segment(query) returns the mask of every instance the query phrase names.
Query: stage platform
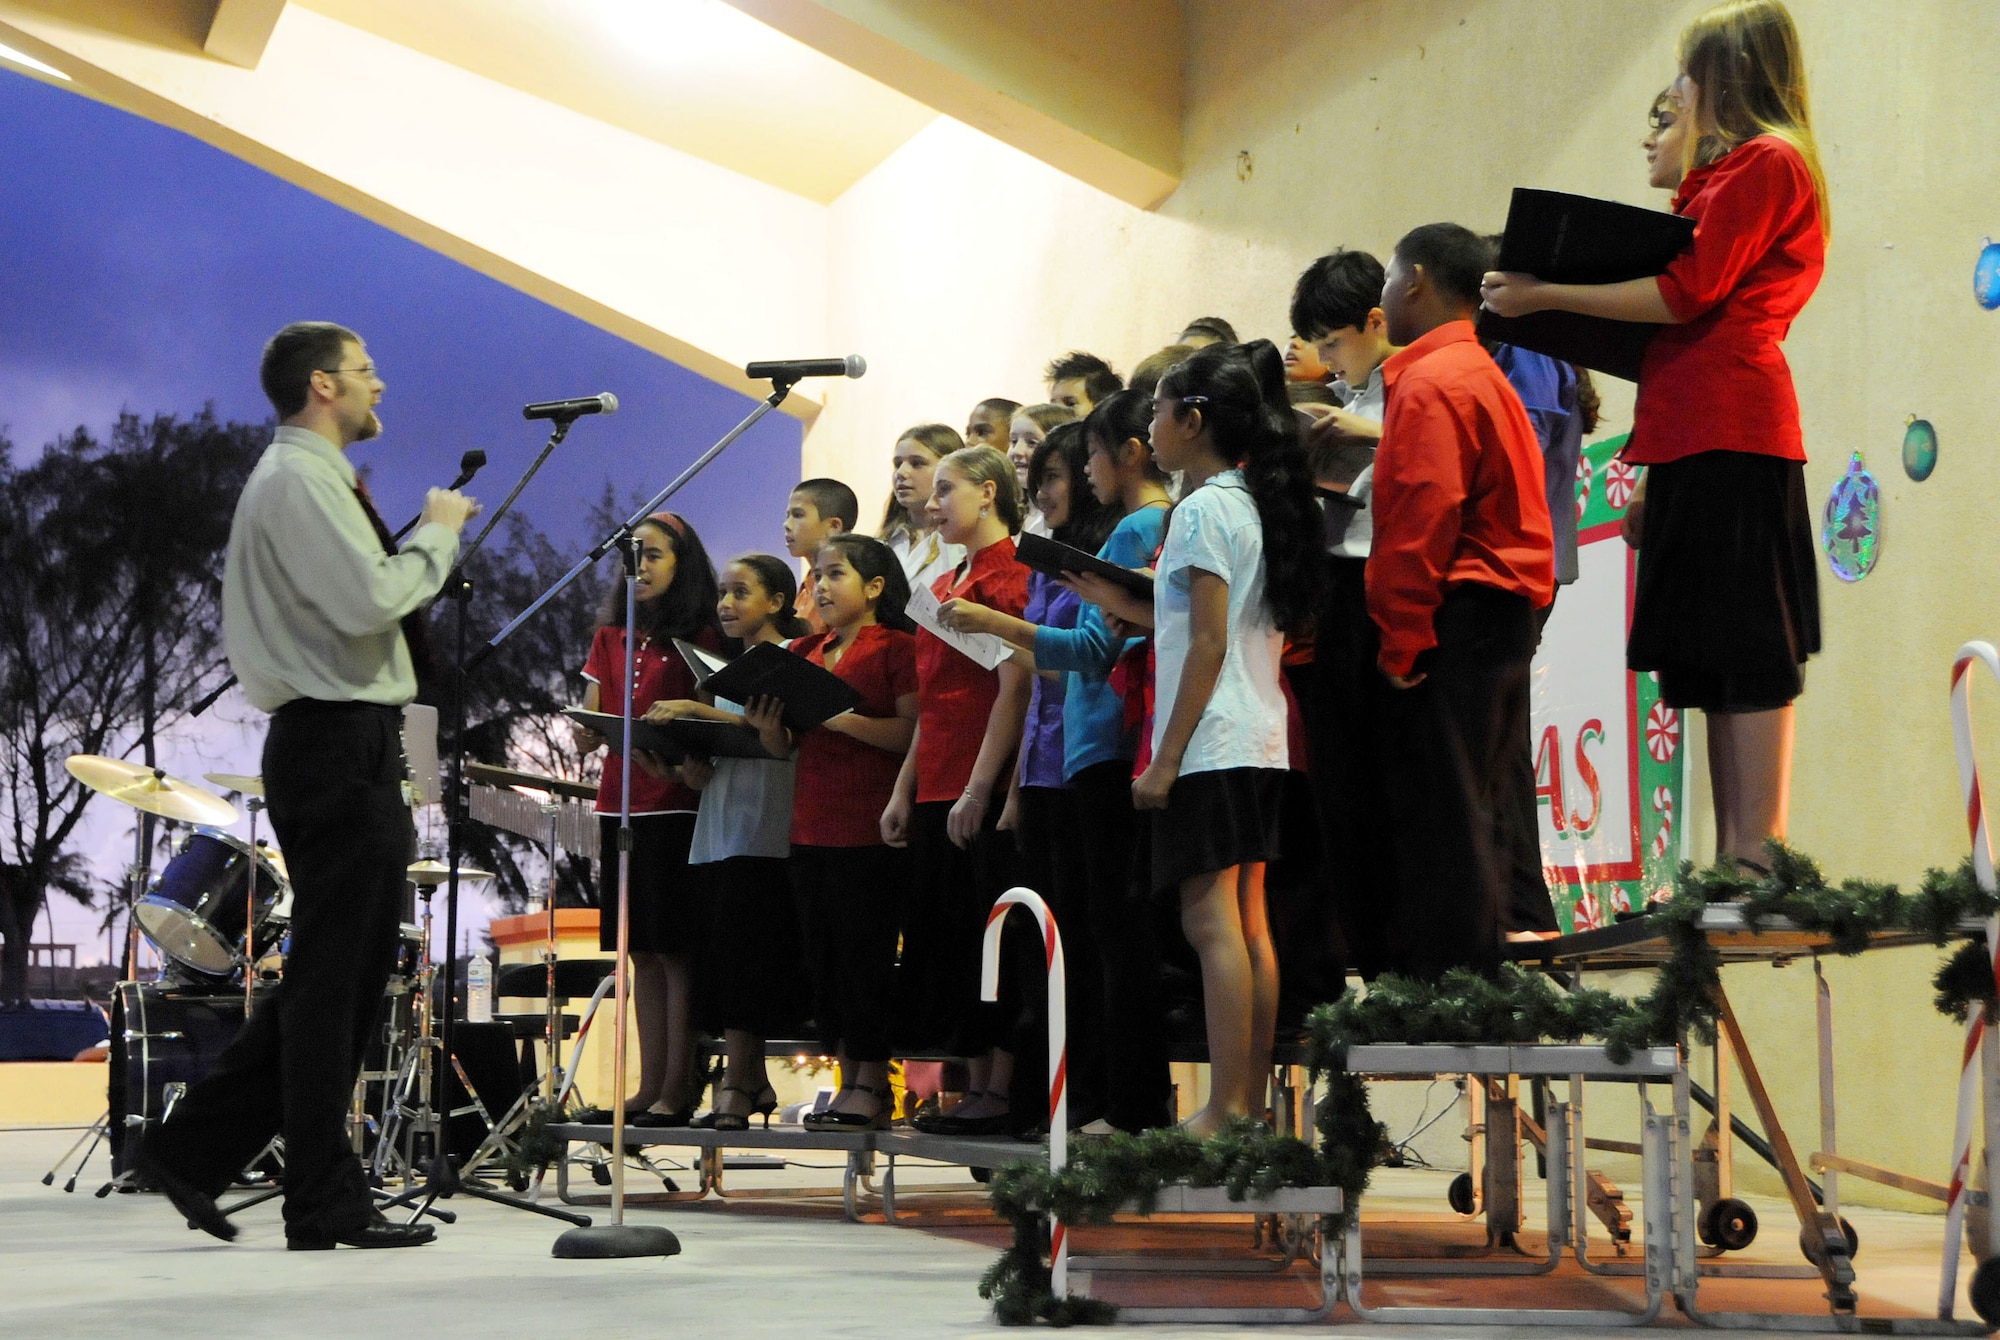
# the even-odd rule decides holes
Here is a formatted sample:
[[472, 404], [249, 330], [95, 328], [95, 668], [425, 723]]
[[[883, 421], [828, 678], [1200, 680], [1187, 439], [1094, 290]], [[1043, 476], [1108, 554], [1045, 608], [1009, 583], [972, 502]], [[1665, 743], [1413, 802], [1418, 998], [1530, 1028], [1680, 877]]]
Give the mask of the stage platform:
[[[576, 1262], [551, 1260], [548, 1250], [562, 1225], [471, 1200], [450, 1202], [459, 1219], [430, 1247], [390, 1252], [287, 1253], [275, 1205], [247, 1212], [240, 1241], [229, 1246], [186, 1230], [160, 1197], [67, 1195], [39, 1184], [40, 1174], [74, 1138], [74, 1131], [0, 1131], [0, 1333], [44, 1340], [79, 1340], [132, 1331], [218, 1340], [346, 1340], [356, 1334], [387, 1337], [491, 1334], [642, 1335], [841, 1337], [1005, 1335], [976, 1295], [976, 1282], [1002, 1244], [1003, 1230], [963, 1214], [928, 1214], [920, 1197], [905, 1205], [902, 1228], [843, 1219], [838, 1203], [709, 1201], [628, 1211], [628, 1222], [667, 1225], [681, 1238], [683, 1255], [665, 1260]], [[1942, 1217], [1849, 1209], [1864, 1239], [1865, 1310], [1925, 1314], [1934, 1290]], [[1448, 1172], [1381, 1170], [1366, 1201], [1371, 1251], [1478, 1242], [1479, 1226], [1438, 1210]], [[1606, 1285], [1578, 1274], [1560, 1273], [1533, 1281], [1393, 1279], [1370, 1285], [1383, 1300], [1444, 1304], [1509, 1300], [1522, 1290], [1559, 1301], [1589, 1301]], [[1290, 1301], [1307, 1287], [1295, 1276], [1100, 1279], [1096, 1294], [1129, 1304], [1157, 1298]], [[1074, 1250], [1093, 1254], [1142, 1246], [1239, 1259], [1249, 1254], [1248, 1228], [1155, 1224], [1078, 1230]], [[1717, 1306], [1807, 1309], [1816, 1299], [1813, 1281], [1721, 1281], [1703, 1284], [1703, 1298]], [[1244, 1333], [1244, 1328], [1148, 1326], [1133, 1333], [1151, 1338]], [[1410, 1335], [1409, 1328], [1358, 1324], [1343, 1306], [1333, 1316], [1346, 1335]], [[821, 1168], [788, 1168], [760, 1180], [809, 1188], [827, 1179]], [[1773, 1232], [1746, 1256], [1785, 1261], [1789, 1235]], [[1780, 1201], [1754, 1203], [1775, 1224], [1786, 1213]], [[1462, 1326], [1452, 1334], [1503, 1336], [1516, 1331]]]

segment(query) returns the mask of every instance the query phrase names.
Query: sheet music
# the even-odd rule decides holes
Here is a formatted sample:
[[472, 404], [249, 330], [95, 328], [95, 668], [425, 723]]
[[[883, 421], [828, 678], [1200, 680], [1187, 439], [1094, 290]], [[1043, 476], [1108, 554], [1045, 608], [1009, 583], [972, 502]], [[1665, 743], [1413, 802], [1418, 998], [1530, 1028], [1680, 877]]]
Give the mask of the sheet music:
[[914, 621], [985, 669], [992, 670], [1012, 654], [1012, 648], [1000, 639], [988, 634], [966, 634], [945, 628], [939, 621], [940, 604], [930, 587], [920, 585], [913, 589], [906, 611]]

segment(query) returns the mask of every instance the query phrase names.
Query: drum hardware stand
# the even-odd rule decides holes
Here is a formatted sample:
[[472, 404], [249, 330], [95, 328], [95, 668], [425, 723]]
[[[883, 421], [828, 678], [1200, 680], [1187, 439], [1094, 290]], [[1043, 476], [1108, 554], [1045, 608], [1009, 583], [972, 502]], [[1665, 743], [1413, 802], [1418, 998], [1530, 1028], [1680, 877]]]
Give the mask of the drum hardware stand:
[[257, 931], [257, 878], [259, 870], [258, 816], [267, 803], [261, 796], [245, 796], [245, 806], [249, 813], [250, 836], [249, 849], [245, 856], [246, 912], [242, 954], [244, 985], [244, 1025], [248, 1026], [257, 976], [255, 938]]
[[[444, 799], [447, 828], [446, 929], [439, 1052], [457, 1065], [452, 1045], [455, 1014], [455, 956], [466, 789], [464, 774], [466, 691], [470, 673], [476, 663], [467, 656], [467, 626], [471, 588], [464, 566], [501, 521], [525, 487], [567, 435], [575, 416], [556, 418], [545, 446], [471, 543], [462, 548], [456, 564], [444, 582], [439, 598], [455, 602], [455, 653], [452, 670], [451, 713], [451, 747]], [[449, 1123], [437, 1123], [434, 1147], [422, 1184], [384, 1202], [383, 1206], [415, 1205], [411, 1221], [430, 1211], [438, 1199], [462, 1194], [561, 1220], [581, 1227], [589, 1225], [589, 1217], [558, 1210], [489, 1188], [462, 1176], [450, 1157]], [[585, 569], [600, 556], [591, 555], [577, 571]], [[478, 1102], [473, 1086], [465, 1080], [466, 1091]], [[428, 1046], [420, 1044], [419, 1051], [427, 1057]]]
[[108, 1135], [110, 1127], [110, 1113], [108, 1109], [88, 1127], [43, 1176], [41, 1185], [48, 1186], [53, 1184], [58, 1173], [81, 1148], [84, 1152], [67, 1179], [63, 1188], [65, 1193], [73, 1193], [82, 1171], [93, 1155], [99, 1142]]
[[539, 807], [547, 825], [548, 886], [545, 901], [545, 941], [541, 953], [545, 982], [544, 1060], [539, 1090], [521, 1094], [496, 1123], [489, 1121], [490, 1133], [466, 1161], [461, 1171], [469, 1175], [490, 1158], [513, 1152], [515, 1133], [527, 1124], [536, 1110], [561, 1108], [556, 1088], [556, 1076], [560, 1061], [561, 1032], [560, 1013], [554, 988], [559, 949], [556, 912], [557, 906], [559, 845], [558, 818], [562, 810], [553, 792], [545, 793]]

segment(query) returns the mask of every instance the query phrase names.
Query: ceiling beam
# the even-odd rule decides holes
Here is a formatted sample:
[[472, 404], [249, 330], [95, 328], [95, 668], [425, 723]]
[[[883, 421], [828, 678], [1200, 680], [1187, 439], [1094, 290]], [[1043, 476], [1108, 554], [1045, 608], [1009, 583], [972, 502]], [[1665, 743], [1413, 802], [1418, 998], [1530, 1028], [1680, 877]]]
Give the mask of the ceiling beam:
[[1133, 205], [1152, 209], [1178, 186], [1181, 168], [1184, 37], [1178, 0], [946, 0], [727, 0], [732, 6], [914, 99]]
[[286, 5], [286, 0], [217, 0], [213, 17], [203, 41], [203, 49], [210, 55], [246, 69], [256, 69]]

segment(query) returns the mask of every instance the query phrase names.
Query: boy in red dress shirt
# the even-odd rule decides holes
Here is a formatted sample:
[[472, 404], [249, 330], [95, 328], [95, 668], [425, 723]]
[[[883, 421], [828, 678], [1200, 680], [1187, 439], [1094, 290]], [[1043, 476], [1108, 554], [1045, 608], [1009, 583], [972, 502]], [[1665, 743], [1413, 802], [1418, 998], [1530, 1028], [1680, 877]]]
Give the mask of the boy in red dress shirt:
[[1528, 674], [1536, 637], [1534, 612], [1554, 595], [1553, 540], [1538, 439], [1520, 400], [1474, 334], [1486, 246], [1476, 234], [1457, 225], [1433, 223], [1404, 236], [1387, 271], [1382, 300], [1390, 343], [1404, 347], [1384, 363], [1385, 417], [1375, 463], [1373, 544], [1366, 571], [1368, 610], [1380, 633], [1379, 667], [1391, 686], [1383, 783], [1396, 876], [1391, 940], [1403, 971], [1432, 977], [1453, 966], [1494, 969], [1502, 943], [1510, 830], [1521, 812], [1510, 793], [1530, 747]]

